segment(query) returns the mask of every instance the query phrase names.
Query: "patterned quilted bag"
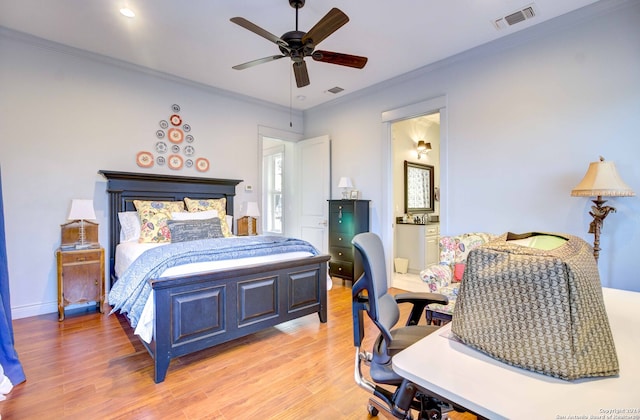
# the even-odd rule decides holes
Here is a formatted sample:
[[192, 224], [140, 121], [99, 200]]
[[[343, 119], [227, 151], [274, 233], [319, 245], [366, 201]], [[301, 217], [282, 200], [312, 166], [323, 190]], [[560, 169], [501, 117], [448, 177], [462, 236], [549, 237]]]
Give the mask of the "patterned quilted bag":
[[563, 234], [544, 234], [564, 238], [566, 242], [554, 249], [544, 250], [510, 243], [511, 239], [543, 234], [515, 235], [507, 233], [471, 251], [467, 259], [467, 265], [461, 285], [452, 322], [452, 332], [464, 343], [508, 364], [566, 380], [574, 380], [580, 378], [618, 375], [619, 369], [617, 356], [604, 304], [598, 269], [589, 244], [575, 236]]

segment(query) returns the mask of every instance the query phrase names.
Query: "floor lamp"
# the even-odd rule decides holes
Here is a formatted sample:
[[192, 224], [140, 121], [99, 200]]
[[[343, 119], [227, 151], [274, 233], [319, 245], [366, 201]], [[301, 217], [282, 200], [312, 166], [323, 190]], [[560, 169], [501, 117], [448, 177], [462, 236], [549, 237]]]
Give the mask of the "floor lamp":
[[600, 233], [603, 225], [603, 221], [610, 212], [614, 212], [617, 210], [610, 206], [602, 206], [607, 202], [601, 197], [614, 197], [635, 196], [634, 191], [622, 181], [612, 161], [606, 161], [601, 156], [599, 161], [590, 163], [588, 170], [581, 182], [571, 191], [571, 196], [579, 196], [596, 197], [592, 202], [596, 205], [591, 207], [592, 211], [588, 213], [593, 217], [588, 233], [594, 233], [594, 256], [597, 263], [599, 255]]

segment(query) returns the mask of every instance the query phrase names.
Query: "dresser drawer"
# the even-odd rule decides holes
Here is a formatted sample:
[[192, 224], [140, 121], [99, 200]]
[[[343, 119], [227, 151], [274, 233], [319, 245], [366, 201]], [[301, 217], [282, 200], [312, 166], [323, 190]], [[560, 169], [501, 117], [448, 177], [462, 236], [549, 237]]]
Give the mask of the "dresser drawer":
[[337, 276], [342, 277], [353, 278], [353, 263], [346, 261], [335, 261], [331, 260], [329, 263], [329, 272], [331, 276]]
[[329, 250], [332, 260], [341, 260], [352, 261], [353, 259], [354, 252], [352, 247], [330, 246]]
[[353, 238], [354, 234], [339, 232], [331, 231], [329, 234], [329, 246], [332, 247], [336, 246], [343, 247], [348, 247], [352, 246], [351, 242]]
[[86, 263], [89, 262], [100, 262], [101, 256], [101, 250], [96, 250], [94, 251], [68, 252], [61, 253], [61, 263], [64, 264]]

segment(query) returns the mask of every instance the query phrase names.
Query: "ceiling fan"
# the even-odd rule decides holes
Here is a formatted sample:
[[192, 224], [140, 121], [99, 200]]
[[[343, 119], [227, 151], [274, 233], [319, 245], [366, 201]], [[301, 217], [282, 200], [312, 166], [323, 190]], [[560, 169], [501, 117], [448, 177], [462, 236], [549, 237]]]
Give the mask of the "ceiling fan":
[[233, 69], [240, 70], [286, 57], [290, 57], [293, 62], [293, 68], [297, 87], [303, 87], [310, 84], [307, 67], [303, 57], [311, 57], [316, 61], [362, 69], [366, 65], [368, 58], [364, 57], [315, 49], [318, 44], [349, 21], [348, 17], [339, 9], [333, 8], [306, 33], [298, 30], [298, 10], [304, 6], [306, 0], [289, 0], [290, 6], [296, 9], [296, 30], [287, 32], [278, 37], [245, 19], [241, 17], [236, 17], [229, 19], [234, 23], [261, 36], [279, 46], [282, 55], [273, 55], [234, 66]]

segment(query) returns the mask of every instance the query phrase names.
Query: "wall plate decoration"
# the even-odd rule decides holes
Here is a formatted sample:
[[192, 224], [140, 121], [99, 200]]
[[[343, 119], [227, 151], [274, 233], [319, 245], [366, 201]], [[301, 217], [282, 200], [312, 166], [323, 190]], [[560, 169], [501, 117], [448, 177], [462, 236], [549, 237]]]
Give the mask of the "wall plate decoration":
[[182, 120], [180, 116], [178, 114], [174, 114], [170, 116], [170, 119], [169, 119], [172, 125], [176, 126], [176, 127], [181, 125], [182, 124]]
[[[151, 146], [151, 151], [142, 151], [137, 153], [136, 158], [137, 165], [143, 168], [150, 168], [155, 165], [160, 166], [166, 166], [173, 170], [180, 170], [183, 168], [194, 168], [200, 172], [205, 172], [209, 170], [210, 164], [208, 159], [196, 156], [196, 148], [191, 144], [195, 142], [194, 135], [191, 134], [193, 127], [182, 119], [184, 118], [180, 115], [181, 107], [177, 104], [172, 104], [170, 108], [172, 111], [157, 121], [160, 129], [156, 129], [155, 134], [156, 139]], [[183, 142], [189, 143], [184, 146]]]
[[197, 171], [204, 172], [208, 171], [210, 164], [209, 166], [209, 161], [205, 158], [198, 158], [195, 163]]
[[168, 130], [168, 137], [171, 142], [176, 143], [180, 143], [182, 142], [184, 138], [184, 134], [182, 130], [178, 128], [172, 128]]
[[148, 168], [152, 167], [154, 163], [154, 159], [153, 155], [149, 152], [145, 151], [142, 151], [137, 154], [136, 158], [136, 162], [139, 166], [144, 168]]
[[177, 155], [173, 154], [175, 155], [170, 155], [168, 158], [168, 166], [170, 169], [177, 170], [181, 169], [183, 165], [183, 160], [181, 156]]

